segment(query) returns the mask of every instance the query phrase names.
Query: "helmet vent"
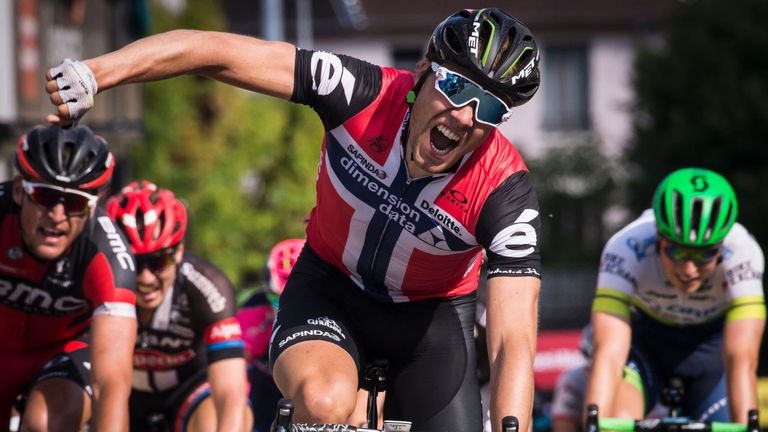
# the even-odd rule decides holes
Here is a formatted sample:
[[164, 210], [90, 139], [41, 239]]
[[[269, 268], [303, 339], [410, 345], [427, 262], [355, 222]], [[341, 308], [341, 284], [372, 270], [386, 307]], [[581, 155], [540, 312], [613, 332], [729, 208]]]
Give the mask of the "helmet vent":
[[446, 46], [452, 50], [454, 54], [461, 55], [464, 53], [463, 45], [460, 39], [453, 28], [447, 27], [443, 35]]
[[714, 200], [710, 214], [710, 218], [708, 222], [707, 227], [705, 234], [705, 240], [709, 240], [711, 237], [715, 229], [715, 226], [719, 218], [720, 213], [722, 204], [722, 197], [718, 197]]
[[681, 226], [683, 218], [682, 212], [683, 200], [682, 195], [678, 191], [674, 191], [673, 194], [674, 225], [675, 232], [678, 239], [682, 234], [682, 226]]
[[698, 233], [701, 226], [702, 218], [703, 201], [698, 198], [692, 201], [691, 218], [691, 224], [689, 234], [689, 241], [695, 243], [698, 236]]

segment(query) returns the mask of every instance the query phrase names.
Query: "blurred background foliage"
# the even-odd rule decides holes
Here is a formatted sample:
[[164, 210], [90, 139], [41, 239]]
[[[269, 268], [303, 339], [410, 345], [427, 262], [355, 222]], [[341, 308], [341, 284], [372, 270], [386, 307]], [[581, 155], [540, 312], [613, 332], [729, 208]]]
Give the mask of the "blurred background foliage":
[[716, 0], [674, 1], [666, 23], [663, 44], [640, 47], [635, 70], [634, 85], [637, 96], [634, 137], [623, 162], [629, 176], [626, 193], [627, 203], [635, 214], [648, 205], [648, 200], [659, 181], [672, 170], [687, 166], [700, 166], [720, 172], [732, 183], [738, 196], [740, 208], [738, 220], [754, 234], [764, 249], [768, 244], [768, 226], [762, 216], [768, 213], [768, 153], [765, 146], [768, 136], [768, 2], [762, 0], [742, 0], [726, 3]]
[[[129, 162], [134, 179], [148, 179], [175, 192], [189, 207], [190, 222], [186, 239], [189, 249], [207, 258], [224, 270], [236, 285], [259, 283], [265, 256], [274, 244], [287, 237], [304, 237], [305, 220], [314, 203], [314, 183], [323, 127], [313, 111], [306, 107], [245, 91], [206, 79], [186, 76], [145, 85], [145, 116], [146, 140], [133, 146]], [[189, 0], [189, 6], [178, 17], [159, 7], [152, 10], [152, 33], [178, 28], [224, 29], [223, 15], [216, 2]]]

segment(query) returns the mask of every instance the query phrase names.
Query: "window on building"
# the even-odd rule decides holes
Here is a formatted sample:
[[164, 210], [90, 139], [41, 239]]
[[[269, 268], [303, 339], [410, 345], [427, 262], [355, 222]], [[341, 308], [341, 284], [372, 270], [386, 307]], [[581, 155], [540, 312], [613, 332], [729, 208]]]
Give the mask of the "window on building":
[[544, 48], [543, 83], [545, 97], [544, 126], [545, 130], [556, 131], [588, 130], [590, 126], [589, 105], [589, 90], [587, 48], [583, 45], [552, 45]]

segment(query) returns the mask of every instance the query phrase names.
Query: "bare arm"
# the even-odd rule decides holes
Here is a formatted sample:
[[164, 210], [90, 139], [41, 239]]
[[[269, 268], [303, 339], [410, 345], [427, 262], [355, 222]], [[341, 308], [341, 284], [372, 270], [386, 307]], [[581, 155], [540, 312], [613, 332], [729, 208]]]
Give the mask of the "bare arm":
[[585, 398], [584, 409], [590, 404], [597, 404], [601, 415], [605, 417], [615, 416], [612, 402], [622, 380], [623, 370], [629, 354], [631, 342], [631, 329], [628, 321], [624, 318], [602, 312], [593, 312], [591, 319], [593, 331], [593, 361]]
[[504, 416], [515, 415], [520, 421], [520, 430], [525, 431], [530, 427], [533, 404], [533, 366], [536, 344], [540, 280], [532, 277], [497, 277], [488, 279], [487, 322], [487, 332], [488, 350], [491, 367], [491, 411], [492, 431], [500, 431], [501, 420]]
[[239, 358], [231, 358], [214, 362], [208, 368], [208, 380], [211, 388], [212, 398], [216, 408], [217, 426], [217, 431], [239, 431], [250, 430], [252, 421], [247, 412], [249, 409], [247, 403], [247, 391], [246, 387], [247, 379], [245, 359]]
[[747, 419], [747, 410], [758, 408], [757, 396], [756, 377], [758, 357], [765, 321], [761, 319], [743, 319], [727, 322], [725, 328], [723, 346], [723, 355], [726, 374], [730, 416], [732, 421], [745, 423]]
[[[295, 46], [284, 42], [265, 41], [250, 37], [229, 33], [188, 30], [175, 30], [140, 39], [118, 50], [84, 61], [95, 77], [99, 93], [122, 84], [156, 81], [187, 74], [199, 75], [208, 77], [249, 90], [286, 99], [290, 98], [293, 88], [295, 57]], [[68, 108], [62, 102], [56, 81], [48, 74], [46, 88], [51, 95], [51, 101], [57, 108], [57, 115], [49, 115], [45, 120], [55, 123], [69, 118]]]
[[128, 431], [128, 399], [131, 389], [132, 357], [136, 334], [136, 320], [132, 318], [100, 315], [94, 317], [91, 326], [92, 337], [91, 346], [91, 379], [94, 396], [92, 422], [94, 429], [100, 431]]

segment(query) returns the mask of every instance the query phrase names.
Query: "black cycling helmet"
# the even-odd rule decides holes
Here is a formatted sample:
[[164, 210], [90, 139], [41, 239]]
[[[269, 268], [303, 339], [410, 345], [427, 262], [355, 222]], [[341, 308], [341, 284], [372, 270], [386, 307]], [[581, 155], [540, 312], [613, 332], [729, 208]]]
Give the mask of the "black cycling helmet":
[[108, 183], [114, 169], [114, 157], [108, 150], [106, 140], [94, 134], [88, 127], [80, 126], [69, 129], [63, 129], [56, 126], [36, 126], [20, 138], [15, 160], [16, 167], [24, 178], [31, 181], [39, 181], [76, 189], [87, 190], [99, 189]]
[[538, 47], [529, 29], [515, 18], [498, 8], [488, 8], [476, 10], [465, 9], [450, 16], [437, 26], [429, 42], [426, 55], [427, 59], [442, 65], [455, 64], [468, 71], [468, 77], [495, 94], [499, 95], [511, 106], [519, 106], [531, 99], [538, 89], [540, 80]]

